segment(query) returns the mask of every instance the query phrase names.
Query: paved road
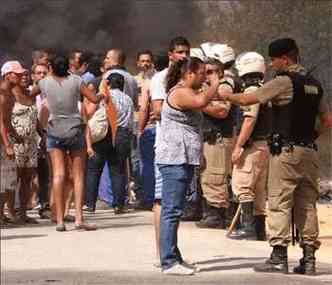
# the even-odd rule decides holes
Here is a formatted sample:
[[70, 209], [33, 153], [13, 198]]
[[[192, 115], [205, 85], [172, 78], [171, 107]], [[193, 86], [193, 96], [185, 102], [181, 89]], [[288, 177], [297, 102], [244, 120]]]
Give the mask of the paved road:
[[[151, 212], [134, 212], [119, 216], [115, 216], [111, 210], [100, 210], [95, 214], [88, 214], [87, 219], [98, 224], [99, 228], [97, 232], [78, 232], [73, 229], [73, 225], [69, 224], [67, 232], [61, 233], [56, 232], [53, 225], [46, 221], [41, 221], [40, 225], [15, 228], [9, 228], [1, 230], [1, 284], [49, 284], [53, 285], [117, 284], [160, 284], [164, 285], [183, 284], [266, 284], [270, 285], [277, 284], [332, 284], [332, 252], [331, 247], [322, 247], [318, 254], [319, 264], [319, 274], [315, 277], [305, 277], [292, 274], [287, 275], [275, 274], [260, 274], [253, 272], [252, 265], [262, 261], [270, 254], [270, 249], [266, 242], [228, 240], [224, 236], [226, 231], [218, 230], [206, 230], [198, 229], [191, 223], [181, 223], [179, 242], [185, 259], [196, 261], [201, 271], [194, 276], [184, 277], [165, 276], [152, 266], [155, 260], [154, 255], [154, 241], [153, 228], [151, 222]], [[294, 266], [302, 253], [298, 248], [290, 248], [290, 268]]]

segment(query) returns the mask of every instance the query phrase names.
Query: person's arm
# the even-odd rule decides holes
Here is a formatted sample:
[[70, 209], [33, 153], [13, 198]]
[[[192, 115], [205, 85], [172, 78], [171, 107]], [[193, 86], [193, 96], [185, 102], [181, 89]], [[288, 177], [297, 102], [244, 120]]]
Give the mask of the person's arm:
[[174, 95], [170, 96], [168, 100], [173, 106], [182, 110], [199, 109], [206, 107], [213, 97], [216, 95], [219, 83], [219, 79], [212, 82], [210, 87], [203, 91], [197, 94], [193, 89], [189, 88], [179, 88], [174, 91]]
[[220, 97], [221, 99], [226, 100], [234, 104], [242, 106], [247, 106], [253, 104], [259, 103], [259, 100], [255, 92], [251, 92], [253, 93], [248, 93], [244, 95], [243, 93], [234, 93], [236, 94], [228, 93], [222, 93], [222, 95]]
[[4, 145], [6, 154], [10, 160], [14, 158], [14, 152], [13, 145], [10, 143], [8, 135], [9, 133], [8, 125], [8, 121], [11, 115], [11, 113], [8, 107], [8, 96], [10, 96], [5, 88], [1, 88], [4, 86], [0, 86], [0, 133], [2, 142]]
[[154, 115], [154, 118], [158, 121], [162, 120], [161, 119], [161, 113], [162, 107], [164, 100], [158, 99], [160, 100], [153, 100], [152, 103]]
[[228, 102], [215, 101], [211, 101], [207, 106], [202, 109], [202, 111], [208, 115], [213, 117], [215, 118], [222, 119], [227, 117], [229, 113], [230, 107], [230, 103]]
[[323, 134], [332, 127], [332, 115], [329, 104], [328, 103], [324, 96], [320, 103], [318, 116], [319, 122], [319, 126], [317, 130], [317, 135], [319, 136]]
[[41, 92], [41, 90], [38, 84], [34, 84], [32, 87], [30, 94], [30, 96], [34, 98], [38, 96]]
[[95, 152], [92, 146], [91, 131], [89, 126], [87, 123], [86, 129], [85, 136], [87, 147], [87, 152], [88, 158], [90, 158], [95, 155]]
[[98, 103], [103, 99], [104, 95], [100, 93], [96, 95], [95, 92], [88, 88], [86, 84], [82, 82], [80, 89], [80, 91], [81, 95], [85, 97], [87, 99], [93, 103], [97, 104]]
[[256, 118], [248, 116], [246, 118], [245, 116], [243, 123], [241, 127], [240, 133], [237, 138], [237, 140], [232, 153], [232, 160], [233, 164], [238, 164], [239, 162], [244, 149], [243, 147], [247, 141], [250, 137], [254, 129], [256, 121]]
[[144, 83], [142, 86], [141, 98], [141, 102], [139, 112], [139, 117], [138, 126], [139, 134], [142, 134], [146, 125], [148, 121], [150, 109], [149, 107], [150, 103], [150, 93], [149, 86], [148, 82], [144, 82]]
[[97, 104], [93, 103], [90, 101], [86, 99], [84, 99], [84, 102], [83, 102], [85, 110], [86, 115], [88, 119], [90, 119], [96, 111], [97, 109]]
[[219, 93], [219, 98], [225, 100], [229, 101], [234, 104], [244, 106], [246, 106], [258, 103], [265, 103], [277, 97], [281, 100], [287, 101], [292, 96], [293, 92], [293, 86], [291, 81], [288, 76], [279, 76], [274, 79], [266, 83], [255, 91], [246, 93], [246, 94], [241, 93], [233, 94], [226, 92]]

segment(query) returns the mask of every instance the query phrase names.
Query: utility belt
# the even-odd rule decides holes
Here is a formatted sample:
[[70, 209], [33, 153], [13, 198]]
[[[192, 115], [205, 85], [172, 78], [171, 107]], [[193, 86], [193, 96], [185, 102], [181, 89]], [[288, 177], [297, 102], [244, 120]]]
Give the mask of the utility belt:
[[255, 142], [260, 141], [265, 141], [269, 138], [266, 136], [260, 135], [262, 136], [258, 136], [250, 137], [243, 146], [243, 148], [248, 148], [252, 146]]
[[269, 149], [270, 147], [270, 152], [272, 156], [281, 154], [283, 148], [284, 148], [286, 152], [293, 152], [295, 146], [303, 147], [318, 151], [318, 147], [316, 143], [312, 141], [293, 141], [284, 139], [280, 134], [274, 134], [269, 137], [268, 141]]

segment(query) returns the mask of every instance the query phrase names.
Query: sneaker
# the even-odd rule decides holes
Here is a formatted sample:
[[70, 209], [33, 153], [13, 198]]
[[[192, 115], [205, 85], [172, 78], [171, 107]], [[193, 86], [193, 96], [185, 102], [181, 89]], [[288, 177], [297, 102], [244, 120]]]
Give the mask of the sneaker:
[[195, 272], [195, 270], [191, 268], [185, 266], [178, 263], [175, 264], [169, 268], [165, 269], [162, 270], [162, 273], [168, 275], [193, 275]]
[[196, 273], [200, 271], [200, 268], [198, 267], [197, 266], [195, 263], [187, 260], [182, 260], [184, 261], [180, 264], [186, 267], [194, 270], [195, 272]]
[[35, 207], [32, 208], [32, 210], [38, 210], [42, 208], [42, 206], [39, 202]]
[[83, 211], [86, 212], [90, 213], [94, 213], [95, 211], [93, 208], [86, 205], [85, 204], [82, 208]]

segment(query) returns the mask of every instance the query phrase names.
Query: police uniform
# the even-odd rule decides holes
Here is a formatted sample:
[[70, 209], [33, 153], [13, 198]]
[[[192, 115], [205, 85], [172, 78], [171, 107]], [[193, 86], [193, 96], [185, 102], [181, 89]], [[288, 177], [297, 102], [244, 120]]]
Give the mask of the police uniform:
[[[250, 117], [256, 119], [254, 128], [249, 138], [243, 147], [244, 149], [238, 164], [234, 165], [232, 175], [232, 189], [238, 200], [241, 205], [242, 211], [242, 216], [241, 220], [242, 228], [233, 236], [237, 238], [243, 238], [254, 237], [260, 240], [266, 240], [265, 229], [265, 213], [267, 193], [267, 182], [269, 155], [269, 151], [267, 143], [267, 138], [270, 131], [270, 109], [268, 104], [255, 104], [241, 108], [241, 113], [238, 129], [240, 131], [245, 118]], [[243, 93], [253, 92], [263, 85], [257, 80], [248, 84]]]
[[[204, 138], [203, 151], [205, 168], [201, 173], [201, 186], [204, 199], [203, 216], [202, 220], [196, 224], [198, 227], [217, 228], [225, 228], [225, 218], [226, 210], [229, 206], [228, 183], [227, 179], [231, 172], [231, 155], [233, 143], [233, 118], [230, 112], [231, 104], [227, 102], [217, 102], [218, 106], [222, 106], [224, 110], [228, 112], [228, 116], [224, 119], [216, 118], [204, 113], [204, 129], [203, 134]], [[230, 92], [233, 92], [232, 85], [223, 79], [218, 89], [226, 89]]]
[[[290, 241], [290, 228], [292, 208], [294, 208], [295, 222], [300, 234], [300, 245], [303, 249], [304, 256], [300, 261], [300, 265], [293, 270], [297, 273], [308, 274], [315, 274], [315, 261], [314, 252], [320, 245], [318, 239], [318, 222], [316, 204], [318, 197], [318, 155], [315, 140], [317, 136], [315, 130], [315, 118], [324, 107], [322, 102], [323, 91], [320, 83], [307, 73], [303, 67], [297, 64], [289, 65], [287, 70], [278, 74], [275, 78], [254, 92], [262, 105], [271, 100], [272, 104], [273, 120], [272, 132], [274, 138], [271, 143], [271, 152], [268, 203], [269, 212], [268, 217], [269, 232], [270, 238], [269, 242], [273, 249], [271, 256], [264, 264], [258, 265], [253, 269], [262, 272], [288, 272], [287, 247]], [[270, 57], [279, 57], [297, 49], [295, 41], [291, 39], [280, 39], [270, 44], [269, 51]]]

